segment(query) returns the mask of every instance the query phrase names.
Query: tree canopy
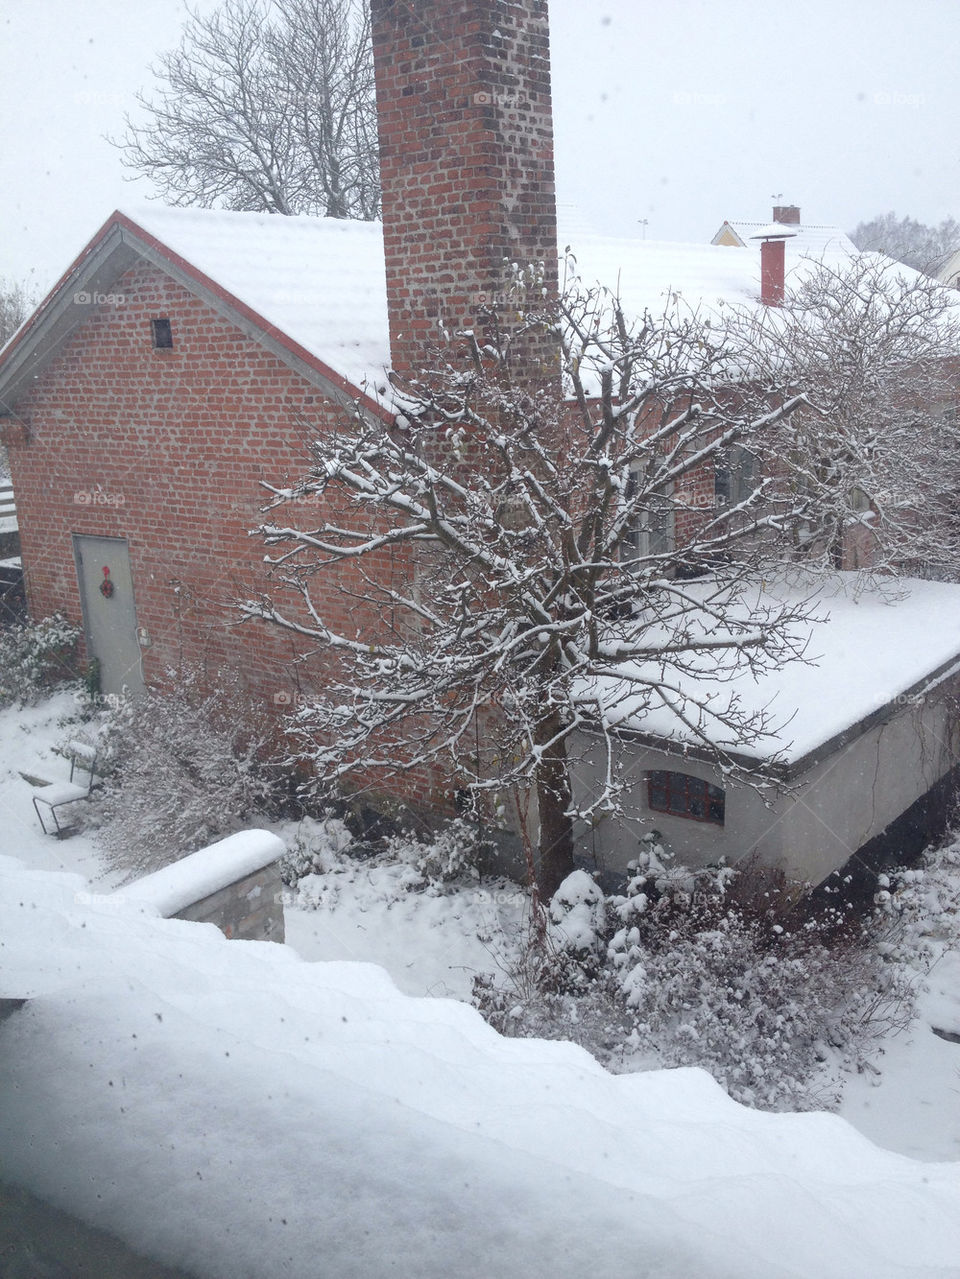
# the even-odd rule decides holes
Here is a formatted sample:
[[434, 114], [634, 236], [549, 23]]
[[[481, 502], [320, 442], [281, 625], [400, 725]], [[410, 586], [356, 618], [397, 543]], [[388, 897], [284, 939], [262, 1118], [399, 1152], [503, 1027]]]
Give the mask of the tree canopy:
[[127, 167], [151, 179], [168, 203], [284, 214], [310, 214], [340, 218], [374, 219], [379, 214], [380, 194], [372, 52], [367, 7], [356, 0], [229, 0], [210, 12], [191, 11], [179, 48], [162, 56], [153, 70], [159, 86], [155, 96], [139, 95], [148, 119], [144, 124], [128, 116], [126, 135], [117, 142]]

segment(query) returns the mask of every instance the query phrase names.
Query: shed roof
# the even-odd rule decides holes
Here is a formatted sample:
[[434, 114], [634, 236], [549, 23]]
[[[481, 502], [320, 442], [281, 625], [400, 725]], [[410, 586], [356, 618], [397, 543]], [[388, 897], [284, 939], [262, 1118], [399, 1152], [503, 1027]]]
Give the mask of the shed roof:
[[[793, 626], [793, 637], [805, 656], [756, 676], [731, 653], [706, 652], [697, 668], [677, 676], [677, 683], [702, 701], [712, 702], [716, 715], [707, 710], [700, 716], [698, 740], [654, 692], [647, 700], [624, 689], [619, 697], [616, 680], [605, 680], [608, 717], [619, 728], [685, 747], [704, 740], [734, 755], [762, 761], [777, 757], [791, 772], [799, 771], [879, 720], [917, 707], [932, 687], [960, 670], [960, 584], [905, 579], [867, 587], [857, 573], [841, 573], [821, 584], [798, 573], [779, 582], [765, 581], [743, 595], [734, 610], [746, 619], [774, 612], [783, 607], [807, 607], [810, 619]], [[735, 701], [740, 717], [766, 712], [769, 732], [749, 745], [734, 738], [719, 718]], [[711, 579], [683, 583], [686, 596], [714, 594], [719, 585]]]

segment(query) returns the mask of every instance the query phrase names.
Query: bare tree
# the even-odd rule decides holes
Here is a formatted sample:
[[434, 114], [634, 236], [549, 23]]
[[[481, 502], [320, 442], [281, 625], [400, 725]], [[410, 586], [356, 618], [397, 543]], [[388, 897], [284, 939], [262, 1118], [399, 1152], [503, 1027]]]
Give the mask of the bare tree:
[[817, 497], [809, 503], [809, 523], [795, 528], [796, 554], [824, 555], [839, 567], [858, 555], [861, 565], [877, 571], [960, 578], [960, 308], [953, 293], [929, 278], [867, 254], [842, 269], [821, 265], [810, 271], [783, 307], [764, 313], [764, 336], [756, 350], [765, 367], [763, 376], [806, 388], [811, 404], [792, 420], [792, 439], [778, 465], [790, 484]]
[[36, 305], [36, 301], [27, 288], [21, 283], [8, 281], [0, 278], [0, 346], [4, 345], [30, 314]]
[[[471, 334], [466, 366], [446, 353], [433, 372], [399, 389], [406, 406], [395, 427], [365, 416], [316, 443], [311, 474], [294, 490], [274, 490], [275, 509], [264, 528], [277, 579], [299, 602], [247, 601], [244, 613], [297, 633], [322, 648], [327, 660], [297, 720], [308, 753], [325, 779], [437, 769], [451, 788], [523, 807], [533, 797], [540, 891], [550, 894], [573, 866], [573, 818], [617, 809], [622, 785], [616, 765], [618, 722], [641, 722], [649, 706], [669, 707], [679, 733], [711, 751], [735, 775], [745, 774], [713, 741], [755, 742], [769, 727], [765, 715], [746, 710], [735, 692], [738, 675], [776, 666], [798, 653], [795, 624], [805, 605], [757, 606], [758, 578], [781, 565], [780, 534], [808, 517], [809, 493], [784, 492], [764, 478], [734, 501], [716, 500], [712, 468], [736, 449], [764, 462], [782, 453], [788, 420], [803, 398], [752, 382], [730, 385], [747, 358], [743, 332], [727, 338], [698, 315], [671, 314], [630, 322], [614, 295], [573, 284], [558, 314], [530, 317], [529, 325], [556, 333], [569, 399], [553, 383], [533, 387], [511, 373], [510, 346], [528, 335], [501, 331], [494, 316], [482, 344]], [[574, 806], [572, 744], [580, 729], [607, 743], [607, 782], [584, 808]], [[318, 494], [324, 516], [314, 528], [283, 523], [284, 506]]]
[[127, 167], [152, 179], [162, 196], [173, 204], [372, 220], [379, 214], [380, 194], [372, 53], [367, 8], [355, 0], [229, 0], [209, 13], [192, 12], [178, 50], [163, 55], [153, 71], [161, 85], [157, 98], [139, 97], [150, 118], [144, 125], [127, 118], [126, 136], [117, 143]]
[[939, 225], [927, 225], [909, 217], [898, 218], [893, 211], [858, 224], [849, 236], [858, 248], [864, 251], [879, 252], [927, 274], [933, 274], [945, 256], [960, 247], [960, 224], [953, 218], [944, 219]]

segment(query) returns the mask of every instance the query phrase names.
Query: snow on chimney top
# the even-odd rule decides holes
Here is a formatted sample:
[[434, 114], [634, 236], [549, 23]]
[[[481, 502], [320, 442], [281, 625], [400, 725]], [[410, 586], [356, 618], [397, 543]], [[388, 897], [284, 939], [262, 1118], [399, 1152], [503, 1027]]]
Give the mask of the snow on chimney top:
[[774, 206], [773, 211], [773, 222], [782, 224], [795, 225], [800, 225], [800, 208], [797, 206]]
[[760, 301], [767, 306], [779, 306], [783, 303], [785, 291], [785, 241], [798, 233], [785, 225], [775, 222], [759, 230], [749, 238], [761, 240], [761, 290]]

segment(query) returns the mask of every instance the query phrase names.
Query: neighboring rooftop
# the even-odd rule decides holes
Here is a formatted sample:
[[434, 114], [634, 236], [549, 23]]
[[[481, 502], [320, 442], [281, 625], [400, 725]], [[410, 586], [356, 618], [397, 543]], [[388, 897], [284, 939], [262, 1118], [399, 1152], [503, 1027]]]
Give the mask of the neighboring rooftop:
[[[855, 731], [883, 708], [914, 705], [925, 689], [960, 668], [960, 585], [907, 579], [865, 591], [856, 573], [838, 573], [833, 581], [818, 585], [800, 576], [780, 583], [765, 582], [735, 605], [743, 619], [770, 615], [784, 608], [804, 608], [811, 620], [791, 628], [797, 649], [803, 649], [804, 660], [793, 660], [758, 677], [737, 666], [736, 656], [705, 655], [701, 670], [677, 676], [676, 683], [693, 694], [692, 684], [696, 679], [698, 700], [711, 699], [719, 715], [729, 709], [732, 697], [738, 699], [741, 716], [767, 712], [770, 730], [763, 740], [745, 746], [709, 712], [702, 714], [700, 727], [706, 739], [730, 752], [762, 760], [778, 755], [785, 764], [794, 765], [839, 736]], [[669, 740], [690, 743], [695, 739], [654, 692], [646, 708], [637, 693], [628, 692], [609, 714], [616, 725]], [[684, 582], [686, 596], [716, 592], [715, 581]], [[616, 683], [610, 680], [608, 704], [612, 704]]]
[[[855, 255], [859, 252], [847, 235], [837, 226], [810, 224], [803, 224], [800, 219], [800, 209], [796, 206], [775, 206], [773, 210], [773, 224], [790, 228], [793, 249], [807, 256], [819, 258], [826, 254]], [[746, 247], [757, 234], [769, 232], [769, 223], [758, 221], [724, 221], [711, 241], [712, 245], [724, 247]]]

